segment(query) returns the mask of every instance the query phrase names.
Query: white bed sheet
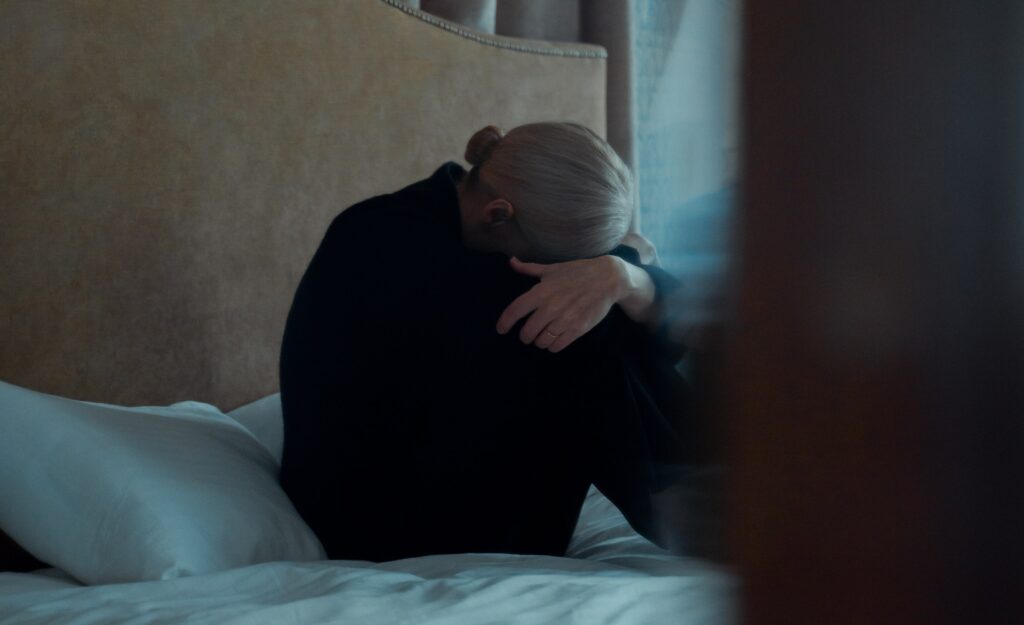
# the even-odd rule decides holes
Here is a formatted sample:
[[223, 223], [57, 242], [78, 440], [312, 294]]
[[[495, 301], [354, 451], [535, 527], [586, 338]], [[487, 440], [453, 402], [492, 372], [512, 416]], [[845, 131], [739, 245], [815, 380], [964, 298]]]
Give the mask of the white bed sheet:
[[84, 587], [54, 568], [29, 574], [0, 573], [0, 625], [17, 624], [181, 623], [299, 625], [318, 623], [350, 623], [361, 625], [409, 623], [445, 625], [575, 623], [583, 625], [626, 624], [683, 624], [716, 625], [736, 622], [734, 599], [737, 583], [724, 569], [703, 561], [670, 556], [632, 531], [615, 508], [596, 491], [590, 492], [567, 558], [497, 554], [438, 555], [384, 563], [345, 561], [267, 563], [213, 574], [164, 581]]

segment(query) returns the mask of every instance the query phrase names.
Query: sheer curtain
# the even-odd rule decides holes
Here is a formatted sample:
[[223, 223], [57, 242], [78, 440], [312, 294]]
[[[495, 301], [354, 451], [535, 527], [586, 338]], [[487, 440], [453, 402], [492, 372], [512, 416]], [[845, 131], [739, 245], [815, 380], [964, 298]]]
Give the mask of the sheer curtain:
[[655, 244], [664, 267], [684, 280], [683, 303], [675, 310], [690, 317], [691, 324], [707, 321], [719, 314], [717, 308], [729, 271], [731, 228], [739, 162], [739, 0], [638, 0], [632, 5], [633, 53], [636, 152], [635, 169], [639, 190], [641, 231]]

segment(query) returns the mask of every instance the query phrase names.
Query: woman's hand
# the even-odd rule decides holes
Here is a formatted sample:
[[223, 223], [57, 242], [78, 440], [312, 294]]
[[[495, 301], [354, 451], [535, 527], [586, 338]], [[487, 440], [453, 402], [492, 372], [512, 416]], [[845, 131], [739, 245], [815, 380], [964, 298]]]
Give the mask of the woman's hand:
[[610, 256], [601, 257], [553, 264], [525, 263], [513, 257], [510, 262], [514, 271], [539, 278], [539, 283], [513, 301], [504, 311], [497, 322], [497, 331], [504, 335], [522, 318], [529, 316], [519, 335], [521, 341], [557, 353], [599, 324], [619, 298], [621, 276]]
[[502, 314], [497, 323], [497, 331], [504, 335], [522, 318], [529, 316], [520, 333], [520, 341], [557, 353], [588, 332], [602, 320], [616, 303], [633, 303], [646, 297], [653, 300], [653, 285], [646, 273], [615, 256], [602, 256], [595, 258], [552, 264], [525, 263], [515, 258], [510, 260], [512, 268], [518, 272], [539, 278], [541, 282], [513, 301]]
[[658, 257], [656, 249], [651, 241], [638, 232], [629, 232], [620, 243], [630, 247], [638, 251], [641, 263], [647, 265], [660, 265], [660, 260]]

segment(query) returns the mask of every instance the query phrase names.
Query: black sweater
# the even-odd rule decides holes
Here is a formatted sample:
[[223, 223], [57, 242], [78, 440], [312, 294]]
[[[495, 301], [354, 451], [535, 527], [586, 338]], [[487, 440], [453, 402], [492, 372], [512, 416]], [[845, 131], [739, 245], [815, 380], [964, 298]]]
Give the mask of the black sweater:
[[[462, 245], [456, 183], [465, 171], [455, 163], [446, 163], [430, 177], [398, 191], [358, 203], [335, 217], [300, 283], [285, 328], [280, 365], [285, 434], [281, 481], [296, 507], [322, 541], [331, 559], [387, 560], [436, 553], [479, 552], [564, 554], [589, 484], [593, 483], [623, 511], [635, 529], [654, 539], [649, 495], [664, 486], [670, 469], [679, 462], [684, 387], [671, 366], [682, 351], [633, 323], [616, 306], [599, 325], [557, 355], [519, 341], [518, 328], [500, 336], [494, 328], [503, 308], [537, 281], [512, 271], [505, 256], [472, 251]], [[662, 295], [673, 280], [656, 268], [648, 268]], [[614, 252], [636, 264], [636, 252], [620, 245]]]

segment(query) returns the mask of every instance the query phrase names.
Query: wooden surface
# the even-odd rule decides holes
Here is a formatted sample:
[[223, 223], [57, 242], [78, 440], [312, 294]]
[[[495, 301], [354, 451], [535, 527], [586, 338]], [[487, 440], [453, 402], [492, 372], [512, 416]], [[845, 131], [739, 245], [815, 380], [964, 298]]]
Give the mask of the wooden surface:
[[731, 464], [729, 533], [734, 561], [743, 578], [745, 621], [752, 625], [1024, 623], [1024, 487], [1024, 281], [1022, 181], [1024, 141], [1024, 21], [1020, 3], [951, 2], [848, 3], [755, 0], [745, 4], [745, 185], [740, 217], [741, 262], [736, 318], [726, 355], [727, 449]]

